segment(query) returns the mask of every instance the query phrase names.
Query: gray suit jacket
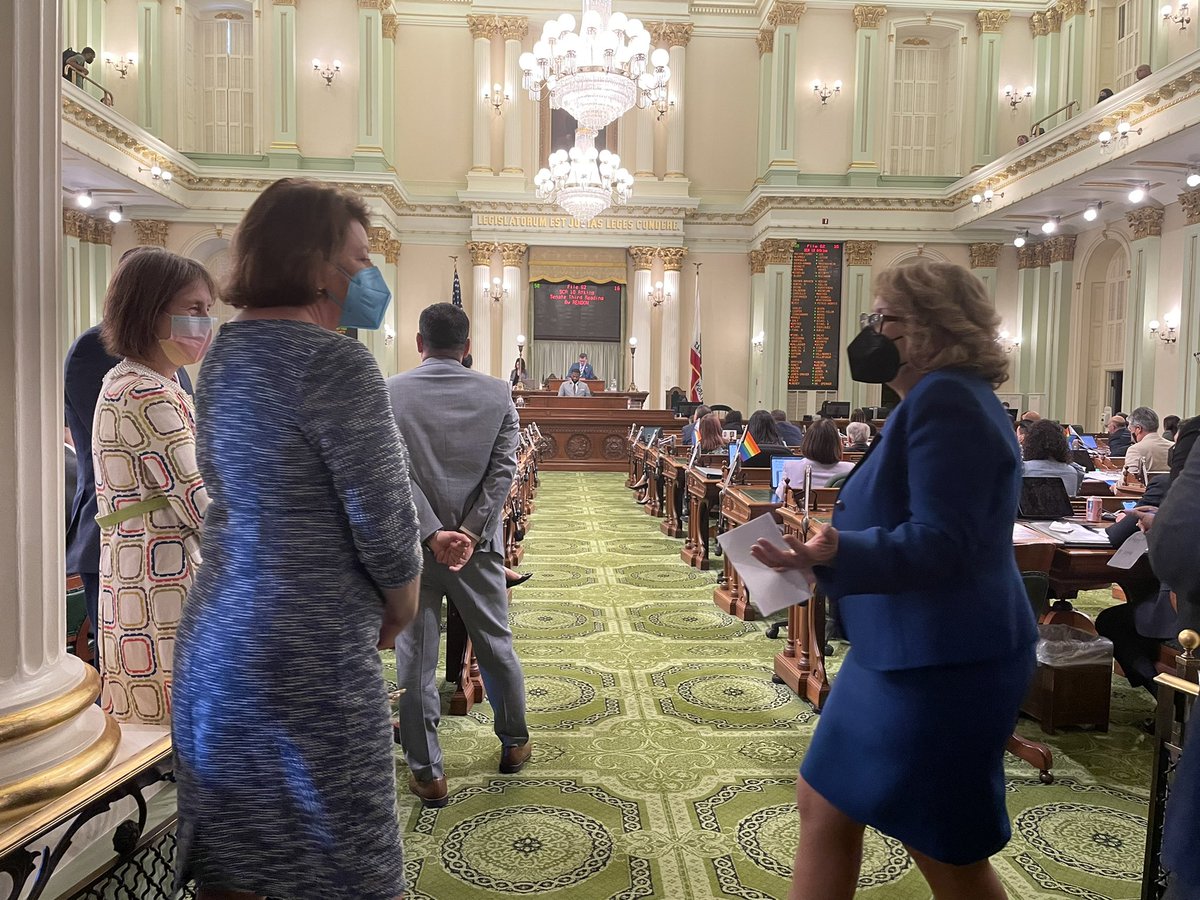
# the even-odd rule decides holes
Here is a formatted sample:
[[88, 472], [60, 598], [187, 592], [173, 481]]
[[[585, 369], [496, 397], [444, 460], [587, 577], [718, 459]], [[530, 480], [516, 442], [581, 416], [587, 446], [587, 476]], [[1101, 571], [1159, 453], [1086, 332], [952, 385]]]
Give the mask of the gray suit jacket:
[[1181, 473], [1173, 479], [1148, 535], [1150, 559], [1155, 574], [1176, 592], [1178, 601], [1179, 628], [1200, 629], [1200, 566], [1196, 566], [1197, 535], [1200, 531], [1200, 453], [1191, 452]]
[[408, 448], [413, 496], [418, 514], [422, 542], [438, 530], [464, 529], [480, 538], [479, 549], [503, 554], [502, 512], [516, 469], [516, 452], [519, 445], [519, 423], [508, 383], [467, 368], [452, 359], [430, 359], [411, 371], [390, 377], [387, 384], [397, 424]]

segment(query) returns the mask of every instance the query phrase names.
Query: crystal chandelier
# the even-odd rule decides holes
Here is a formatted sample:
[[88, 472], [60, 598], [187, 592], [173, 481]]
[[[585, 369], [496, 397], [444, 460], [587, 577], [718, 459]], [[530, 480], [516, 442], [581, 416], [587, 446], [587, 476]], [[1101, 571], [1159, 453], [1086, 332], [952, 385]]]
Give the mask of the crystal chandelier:
[[620, 166], [620, 157], [606, 149], [597, 152], [595, 146], [596, 130], [581, 127], [576, 130], [576, 144], [569, 152], [561, 149], [551, 154], [548, 168], [541, 169], [533, 179], [539, 199], [556, 203], [584, 225], [610, 206], [623, 204], [629, 200], [634, 179], [628, 171]]
[[646, 108], [663, 95], [670, 76], [668, 51], [660, 47], [649, 54], [651, 38], [640, 21], [611, 10], [611, 0], [584, 0], [582, 18], [578, 33], [574, 16], [567, 13], [547, 22], [532, 52], [523, 53], [518, 61], [523, 73], [523, 86], [535, 101], [540, 101], [548, 92], [552, 108], [563, 108], [572, 115], [582, 127], [598, 131], [635, 106]]

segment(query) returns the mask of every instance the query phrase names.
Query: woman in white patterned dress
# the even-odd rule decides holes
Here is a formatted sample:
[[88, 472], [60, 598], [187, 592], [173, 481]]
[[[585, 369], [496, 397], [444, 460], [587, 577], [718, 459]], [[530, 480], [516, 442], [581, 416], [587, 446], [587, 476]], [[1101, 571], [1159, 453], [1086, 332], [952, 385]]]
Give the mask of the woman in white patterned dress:
[[103, 708], [121, 722], [171, 727], [170, 697], [176, 628], [199, 560], [198, 537], [209, 500], [196, 464], [194, 411], [191, 396], [178, 384], [178, 367], [200, 361], [211, 339], [215, 321], [208, 316], [216, 292], [211, 277], [200, 264], [157, 248], [145, 248], [122, 259], [107, 292], [101, 335], [108, 352], [123, 360], [105, 376], [94, 420], [93, 437], [98, 523], [101, 527], [99, 634]]

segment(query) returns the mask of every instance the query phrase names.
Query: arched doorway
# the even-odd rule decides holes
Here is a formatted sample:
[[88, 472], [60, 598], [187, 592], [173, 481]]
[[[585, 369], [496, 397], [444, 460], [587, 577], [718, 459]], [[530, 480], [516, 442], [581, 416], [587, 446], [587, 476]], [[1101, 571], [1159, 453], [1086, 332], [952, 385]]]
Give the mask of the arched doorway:
[[1125, 349], [1127, 337], [1127, 311], [1129, 276], [1129, 259], [1125, 247], [1116, 240], [1108, 238], [1095, 248], [1089, 257], [1082, 281], [1084, 340], [1081, 368], [1084, 374], [1077, 407], [1082, 413], [1081, 425], [1090, 430], [1101, 430], [1111, 412], [1115, 412], [1128, 399], [1124, 384]]

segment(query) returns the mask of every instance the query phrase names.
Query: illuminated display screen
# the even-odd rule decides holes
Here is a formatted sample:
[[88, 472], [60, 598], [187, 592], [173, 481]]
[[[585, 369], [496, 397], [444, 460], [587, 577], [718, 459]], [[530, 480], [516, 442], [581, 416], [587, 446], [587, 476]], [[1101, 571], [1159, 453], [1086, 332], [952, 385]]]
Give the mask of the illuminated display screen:
[[617, 283], [578, 283], [538, 281], [531, 283], [534, 306], [534, 338], [542, 340], [560, 340], [621, 341], [621, 309], [624, 286]]
[[788, 390], [837, 390], [841, 346], [840, 321], [841, 317], [843, 244], [839, 242], [797, 242], [793, 252], [790, 314]]

